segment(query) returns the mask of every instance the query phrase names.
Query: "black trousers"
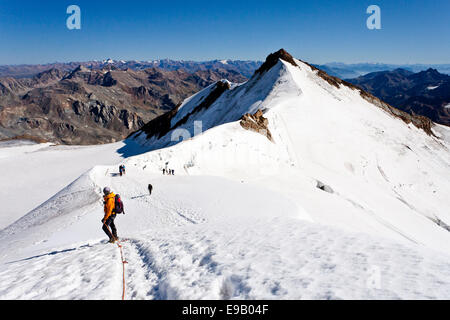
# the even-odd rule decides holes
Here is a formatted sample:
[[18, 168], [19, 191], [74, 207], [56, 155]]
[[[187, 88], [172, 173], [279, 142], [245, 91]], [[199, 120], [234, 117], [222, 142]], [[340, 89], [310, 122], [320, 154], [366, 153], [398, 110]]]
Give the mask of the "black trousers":
[[[116, 216], [116, 214], [112, 214], [106, 221], [103, 225], [102, 229], [108, 236], [111, 240], [113, 237], [117, 238], [117, 230], [114, 223], [114, 220]], [[108, 227], [112, 228], [111, 229], [111, 231], [110, 231]], [[112, 230], [112, 234], [111, 232]]]

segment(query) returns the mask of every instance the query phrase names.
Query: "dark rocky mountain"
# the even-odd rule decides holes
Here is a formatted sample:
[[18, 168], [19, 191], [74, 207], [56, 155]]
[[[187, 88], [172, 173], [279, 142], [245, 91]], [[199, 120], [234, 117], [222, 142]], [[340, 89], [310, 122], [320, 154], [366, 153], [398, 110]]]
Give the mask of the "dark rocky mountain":
[[233, 82], [243, 82], [247, 79], [236, 71], [221, 69], [208, 69], [188, 72], [183, 69], [170, 71], [153, 68], [143, 70], [119, 69], [109, 63], [100, 69], [90, 69], [82, 65], [66, 72], [56, 68], [44, 71], [30, 78], [16, 78], [8, 77], [0, 78], [0, 139], [7, 139], [25, 137], [39, 141], [48, 141], [66, 144], [92, 144], [112, 142], [123, 139], [130, 133], [140, 128], [147, 122], [173, 108], [184, 99], [205, 87], [221, 79], [227, 79]]
[[346, 80], [358, 86], [384, 101], [399, 109], [407, 112], [411, 114], [423, 115], [438, 123], [450, 126], [450, 76], [440, 73], [435, 69], [430, 68], [428, 70], [415, 73], [402, 69], [396, 69], [392, 71], [387, 71], [375, 72], [353, 79]]

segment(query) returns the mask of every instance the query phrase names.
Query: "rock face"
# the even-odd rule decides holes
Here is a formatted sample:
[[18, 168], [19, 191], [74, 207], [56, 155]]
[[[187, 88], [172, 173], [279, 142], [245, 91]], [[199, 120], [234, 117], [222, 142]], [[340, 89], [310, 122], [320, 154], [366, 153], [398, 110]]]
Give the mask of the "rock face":
[[263, 116], [263, 112], [259, 109], [257, 112], [253, 114], [249, 114], [249, 113], [243, 115], [240, 121], [240, 125], [245, 129], [247, 130], [251, 130], [259, 133], [265, 136], [271, 141], [273, 142], [272, 136], [269, 129], [268, 128], [268, 119]]
[[26, 136], [45, 141], [67, 144], [88, 144], [107, 143], [120, 140], [142, 127], [145, 123], [174, 108], [184, 99], [205, 87], [223, 78], [242, 83], [247, 79], [238, 73], [224, 70], [203, 70], [191, 73], [182, 70], [166, 71], [154, 68], [143, 70], [118, 70], [112, 66], [97, 70], [92, 70], [83, 66], [79, 66], [69, 72], [62, 72], [56, 69], [45, 71], [31, 78], [18, 79], [10, 78], [0, 78], [0, 139], [9, 139], [19, 136]]

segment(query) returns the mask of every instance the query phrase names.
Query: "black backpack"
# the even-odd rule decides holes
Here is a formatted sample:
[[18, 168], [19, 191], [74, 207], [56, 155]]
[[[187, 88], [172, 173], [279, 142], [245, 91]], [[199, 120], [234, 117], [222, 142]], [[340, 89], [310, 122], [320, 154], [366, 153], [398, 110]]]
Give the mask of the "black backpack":
[[124, 208], [123, 203], [121, 199], [119, 194], [116, 194], [115, 197], [115, 203], [114, 212], [120, 214], [122, 213], [125, 214], [124, 212]]

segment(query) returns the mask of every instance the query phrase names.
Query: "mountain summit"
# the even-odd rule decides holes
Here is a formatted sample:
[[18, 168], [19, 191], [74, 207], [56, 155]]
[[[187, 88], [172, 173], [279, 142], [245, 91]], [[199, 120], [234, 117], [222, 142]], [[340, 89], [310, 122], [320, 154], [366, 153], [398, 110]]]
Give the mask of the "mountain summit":
[[299, 102], [311, 100], [316, 101], [331, 99], [334, 103], [351, 99], [367, 108], [376, 108], [384, 110], [385, 114], [402, 121], [405, 125], [412, 124], [429, 135], [433, 135], [432, 129], [433, 125], [429, 118], [409, 114], [393, 107], [351, 83], [329, 75], [325, 72], [303, 61], [295, 59], [283, 48], [267, 56], [265, 61], [249, 80], [242, 84], [234, 84], [222, 79], [179, 104], [172, 110], [146, 124], [141, 130], [131, 135], [131, 137], [142, 137], [142, 132], [150, 141], [140, 140], [146, 145], [156, 148], [173, 144], [172, 140], [168, 134], [177, 129], [184, 129], [189, 131], [190, 135], [194, 136], [194, 121], [201, 121], [203, 130], [225, 123], [239, 120], [246, 114], [253, 114], [259, 110], [265, 112], [275, 106], [274, 99], [281, 101], [285, 98], [290, 101], [296, 96]]
[[281, 49], [273, 53], [269, 54], [265, 61], [255, 72], [260, 74], [268, 70], [274, 66], [280, 59], [286, 61], [284, 62], [288, 62], [294, 66], [296, 66], [296, 64], [293, 58], [288, 52], [283, 49]]

